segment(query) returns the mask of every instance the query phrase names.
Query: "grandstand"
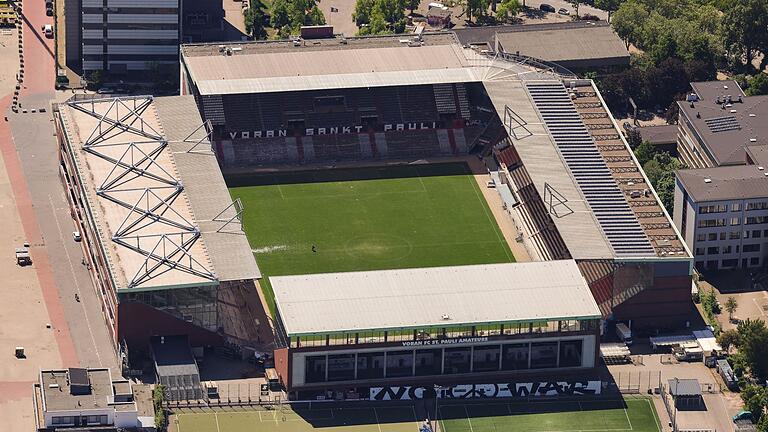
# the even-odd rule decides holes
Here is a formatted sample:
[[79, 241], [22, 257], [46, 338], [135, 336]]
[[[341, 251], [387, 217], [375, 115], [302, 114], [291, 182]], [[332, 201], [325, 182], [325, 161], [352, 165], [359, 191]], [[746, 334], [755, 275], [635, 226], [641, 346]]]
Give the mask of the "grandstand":
[[225, 175], [230, 171], [257, 170], [280, 164], [330, 164], [353, 161], [406, 161], [480, 153], [498, 161], [500, 181], [514, 198], [506, 204], [521, 232], [519, 237], [534, 260], [574, 259], [589, 283], [604, 318], [629, 321], [635, 326], [683, 326], [690, 306], [691, 257], [607, 109], [594, 84], [532, 60], [499, 54], [493, 57], [460, 44], [452, 31], [414, 36], [391, 36], [248, 42], [223, 45], [200, 44], [182, 45], [182, 92], [195, 96], [203, 118], [211, 124], [213, 142]]
[[254, 326], [254, 310], [255, 282], [261, 275], [240, 224], [240, 207], [232, 202], [193, 99], [189, 96], [161, 98], [138, 96], [117, 98], [73, 100], [56, 106], [55, 119], [61, 166], [61, 176], [67, 190], [71, 213], [79, 228], [91, 277], [103, 303], [102, 307], [116, 350], [130, 346], [140, 351], [147, 350], [150, 336], [188, 335], [193, 346], [253, 343], [265, 329]]

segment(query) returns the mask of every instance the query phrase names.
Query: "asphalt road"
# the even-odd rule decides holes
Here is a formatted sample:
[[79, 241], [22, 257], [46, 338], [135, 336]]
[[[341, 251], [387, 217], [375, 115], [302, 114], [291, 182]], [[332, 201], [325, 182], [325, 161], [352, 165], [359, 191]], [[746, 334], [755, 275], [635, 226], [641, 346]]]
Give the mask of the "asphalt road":
[[[570, 1], [562, 0], [524, 0], [523, 2], [527, 7], [538, 8], [543, 3], [551, 5], [557, 10], [561, 8], [567, 8], [573, 15], [574, 11], [574, 8]], [[586, 13], [597, 16], [602, 20], [608, 20], [608, 13], [603, 10], [595, 8], [586, 4], [580, 4], [579, 9], [579, 15], [582, 15]]]
[[[24, 85], [20, 98], [21, 106], [29, 112], [9, 115], [13, 138], [26, 180], [45, 249], [52, 268], [54, 282], [58, 291], [80, 366], [93, 367], [101, 366], [115, 368], [117, 361], [101, 309], [101, 303], [86, 269], [82, 264], [83, 254], [80, 243], [73, 242], [72, 233], [75, 228], [59, 177], [59, 162], [50, 106], [50, 100], [57, 96], [54, 89], [55, 73], [53, 40], [45, 37], [41, 29], [44, 24], [52, 24], [52, 18], [46, 16], [43, 2], [24, 4], [24, 57], [26, 66]], [[46, 108], [46, 113], [30, 113], [33, 109]], [[75, 293], [80, 297], [80, 302], [75, 301]]]

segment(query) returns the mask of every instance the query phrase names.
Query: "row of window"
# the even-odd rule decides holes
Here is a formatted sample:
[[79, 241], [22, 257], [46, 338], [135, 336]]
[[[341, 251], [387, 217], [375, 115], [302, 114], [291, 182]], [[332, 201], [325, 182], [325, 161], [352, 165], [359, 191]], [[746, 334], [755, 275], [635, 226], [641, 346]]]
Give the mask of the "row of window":
[[[727, 218], [716, 219], [703, 219], [698, 221], [698, 227], [700, 228], [719, 227], [731, 225], [732, 226], [737, 226], [742, 224], [741, 219], [737, 217], [726, 219]], [[768, 216], [758, 216], [754, 217], [748, 217], [744, 218], [743, 224], [746, 225], [763, 224], [768, 223]]]
[[[704, 255], [709, 255], [728, 254], [732, 253], [733, 249], [731, 245], [723, 246], [722, 247], [716, 246], [704, 248], [705, 247], [697, 247], [695, 250], [695, 255], [699, 256]], [[759, 252], [761, 244], [746, 244], [741, 248], [744, 253]], [[740, 245], [735, 245], [735, 253], [740, 253]]]
[[563, 320], [561, 321], [545, 321], [450, 327], [430, 327], [418, 329], [412, 329], [325, 334], [302, 336], [294, 336], [290, 338], [291, 348], [343, 345], [350, 345], [395, 342], [419, 341], [468, 337], [483, 337], [509, 335], [534, 334], [539, 334], [561, 332], [594, 331], [598, 323], [594, 320], [581, 321], [577, 320]]
[[[728, 205], [724, 204], [718, 204], [716, 205], [712, 205], [700, 206], [698, 210], [699, 214], [723, 213], [728, 211]], [[760, 210], [764, 210], [768, 209], [768, 202], [752, 202], [746, 204], [745, 209], [747, 211]], [[732, 203], [730, 206], [730, 211], [734, 212], [741, 211], [742, 206], [741, 203]]]
[[754, 230], [748, 231], [743, 231], [743, 236], [742, 235], [742, 231], [731, 231], [727, 233], [726, 232], [714, 233], [702, 234], [704, 233], [697, 234], [696, 240], [697, 242], [706, 241], [712, 241], [719, 240], [723, 241], [727, 239], [730, 240], [734, 240], [742, 238], [746, 239], [753, 238], [759, 238], [764, 237], [768, 238], [768, 230]]
[[73, 425], [75, 426], [98, 425], [108, 425], [108, 415], [93, 415], [91, 416], [61, 416], [51, 417], [52, 425], [57, 426]]
[[[720, 265], [718, 266], [718, 260], [699, 261], [696, 262], [696, 267], [700, 269], [708, 269], [712, 270], [719, 269], [730, 269], [739, 267], [739, 259], [724, 259], [719, 261]], [[745, 258], [741, 260], [741, 267], [743, 268], [760, 266], [760, 257], [753, 257], [749, 259]]]
[[386, 378], [440, 375], [480, 372], [506, 371], [563, 367], [582, 367], [582, 351], [583, 341], [579, 340], [524, 343], [467, 347], [409, 350], [401, 350], [346, 354], [307, 356], [305, 360], [305, 383], [311, 383]]

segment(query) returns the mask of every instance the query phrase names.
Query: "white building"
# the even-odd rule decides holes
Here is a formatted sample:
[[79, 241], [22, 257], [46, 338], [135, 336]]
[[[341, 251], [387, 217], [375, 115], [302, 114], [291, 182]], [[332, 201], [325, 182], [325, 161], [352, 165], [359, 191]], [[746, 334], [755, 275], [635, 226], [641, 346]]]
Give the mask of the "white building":
[[676, 173], [674, 221], [694, 255], [696, 267], [701, 270], [763, 267], [768, 253], [768, 154], [768, 125], [766, 121], [768, 96], [746, 96], [735, 81], [714, 81], [691, 84], [693, 91], [686, 101], [679, 102], [680, 112], [677, 147], [682, 161], [691, 169], [681, 170]]
[[140, 416], [139, 410], [130, 381], [122, 379], [113, 380], [109, 369], [105, 368], [85, 369], [81, 367], [57, 370], [44, 370], [40, 372], [39, 383], [34, 385], [34, 392], [37, 429], [74, 427], [78, 428], [98, 426], [106, 426], [128, 428], [147, 426], [153, 426], [152, 413], [144, 413]]
[[82, 68], [85, 73], [97, 70], [107, 71], [112, 75], [124, 75], [134, 71], [150, 70], [157, 65], [177, 65], [181, 27], [179, 19], [180, 9], [180, 0], [81, 0], [81, 26]]

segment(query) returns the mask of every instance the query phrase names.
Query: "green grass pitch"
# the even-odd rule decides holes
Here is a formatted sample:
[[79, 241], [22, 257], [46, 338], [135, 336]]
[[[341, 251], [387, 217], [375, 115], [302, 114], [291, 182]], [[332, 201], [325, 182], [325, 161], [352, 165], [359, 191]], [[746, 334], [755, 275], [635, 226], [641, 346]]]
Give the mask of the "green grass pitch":
[[244, 227], [261, 270], [266, 278], [262, 282], [270, 309], [274, 308], [271, 289], [265, 281], [268, 276], [510, 262], [514, 259], [468, 166], [461, 163], [322, 170], [252, 175], [228, 179], [233, 198], [240, 198], [244, 206]]
[[657, 432], [661, 430], [657, 414], [651, 400], [643, 398], [620, 401], [554, 401], [542, 403], [522, 404], [510, 404], [491, 402], [480, 405], [448, 405], [440, 407], [441, 423], [442, 432], [576, 432], [582, 431], [599, 432], [603, 431], [620, 432]]
[[[553, 401], [525, 403], [496, 400], [474, 401], [463, 403], [445, 402], [439, 406], [441, 432], [658, 432], [662, 429], [651, 400], [646, 398], [634, 398], [623, 401]], [[417, 432], [424, 419], [418, 417], [413, 406], [393, 406], [337, 408], [319, 408], [293, 411], [287, 407], [277, 410], [244, 410], [238, 411], [226, 410], [178, 413], [170, 418], [169, 432], [248, 432], [252, 431], [273, 432], [314, 432], [320, 430], [327, 432]]]

